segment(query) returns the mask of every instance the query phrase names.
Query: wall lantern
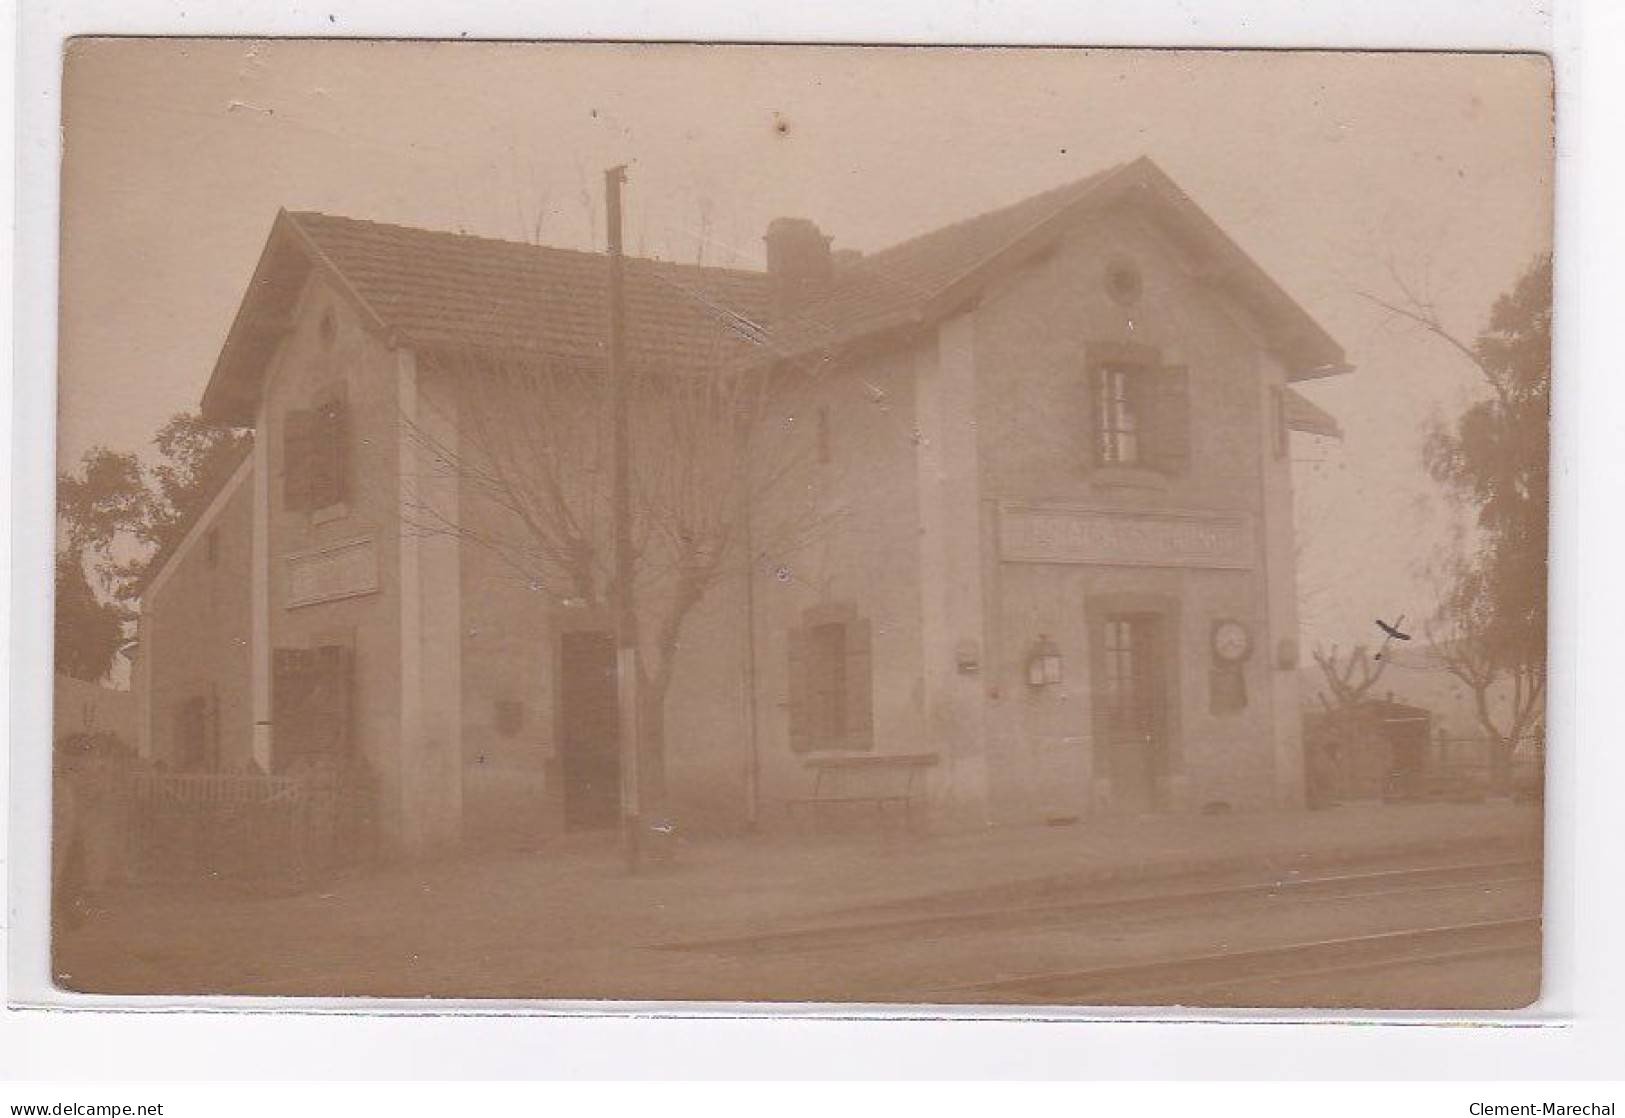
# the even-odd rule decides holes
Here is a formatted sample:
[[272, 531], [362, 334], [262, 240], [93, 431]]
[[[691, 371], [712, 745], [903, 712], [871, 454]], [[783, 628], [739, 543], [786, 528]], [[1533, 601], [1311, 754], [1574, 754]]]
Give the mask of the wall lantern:
[[1041, 687], [1060, 683], [1062, 679], [1062, 660], [1060, 650], [1047, 635], [1040, 634], [1030, 651], [1027, 666], [1027, 681], [1030, 687]]

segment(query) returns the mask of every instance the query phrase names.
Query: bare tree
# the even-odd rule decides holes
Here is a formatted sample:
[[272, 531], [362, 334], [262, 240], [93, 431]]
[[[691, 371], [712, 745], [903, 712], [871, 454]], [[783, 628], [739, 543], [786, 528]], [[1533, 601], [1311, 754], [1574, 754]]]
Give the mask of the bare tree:
[[[639, 678], [640, 787], [647, 810], [659, 811], [665, 799], [665, 704], [681, 652], [684, 625], [719, 582], [778, 564], [819, 535], [839, 513], [820, 507], [814, 487], [799, 483], [817, 448], [797, 419], [810, 413], [813, 382], [798, 371], [747, 369], [726, 359], [727, 345], [719, 343], [711, 368], [658, 373], [634, 369], [630, 388], [635, 620]], [[581, 609], [607, 609], [613, 593], [609, 384], [598, 367], [462, 350], [424, 355], [421, 367], [453, 388], [456, 402], [456, 444], [423, 422], [408, 424], [411, 436], [459, 486], [461, 498], [454, 514], [432, 497], [433, 485], [410, 486], [404, 516], [409, 530], [453, 535], [464, 544], [485, 549], [523, 583]]]
[[1327, 648], [1317, 647], [1311, 652], [1333, 697], [1328, 699], [1325, 690], [1317, 693], [1319, 700], [1329, 713], [1353, 711], [1381, 677], [1386, 667], [1386, 661], [1370, 655], [1366, 644], [1357, 644], [1345, 657], [1340, 653], [1338, 645], [1334, 644]]

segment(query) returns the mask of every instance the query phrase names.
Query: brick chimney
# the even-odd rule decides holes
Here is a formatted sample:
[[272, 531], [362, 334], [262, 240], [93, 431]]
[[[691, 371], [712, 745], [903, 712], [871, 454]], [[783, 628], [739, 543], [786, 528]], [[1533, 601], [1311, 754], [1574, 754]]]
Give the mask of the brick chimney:
[[770, 222], [765, 237], [768, 275], [770, 279], [776, 317], [792, 314], [829, 291], [833, 272], [830, 244], [831, 238], [823, 234], [814, 222], [801, 218], [779, 217]]

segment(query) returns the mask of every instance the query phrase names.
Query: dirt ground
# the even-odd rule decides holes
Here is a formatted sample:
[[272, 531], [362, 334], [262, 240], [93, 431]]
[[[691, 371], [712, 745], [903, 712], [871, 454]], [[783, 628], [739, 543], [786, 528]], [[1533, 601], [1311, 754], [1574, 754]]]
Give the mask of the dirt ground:
[[630, 877], [612, 837], [575, 838], [537, 852], [455, 858], [336, 875], [300, 892], [263, 892], [238, 882], [103, 891], [88, 898], [82, 922], [56, 935], [53, 967], [64, 990], [121, 994], [250, 994], [467, 998], [675, 998], [685, 993], [682, 954], [649, 949], [667, 942], [816, 925], [859, 911], [958, 909], [1029, 903], [1061, 892], [1174, 883], [1240, 873], [1286, 877], [1354, 865], [1540, 856], [1539, 807], [1494, 802], [1479, 804], [1350, 805], [1323, 811], [1265, 815], [1120, 819], [1062, 827], [1013, 828], [939, 836], [908, 836], [870, 832], [810, 837], [766, 836], [684, 842], [673, 864]]

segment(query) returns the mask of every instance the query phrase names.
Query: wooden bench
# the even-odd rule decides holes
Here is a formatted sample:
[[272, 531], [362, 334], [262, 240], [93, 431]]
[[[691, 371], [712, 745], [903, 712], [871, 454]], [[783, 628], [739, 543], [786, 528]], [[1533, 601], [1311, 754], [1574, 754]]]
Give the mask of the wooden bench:
[[831, 804], [871, 805], [882, 819], [890, 806], [901, 806], [905, 827], [912, 825], [915, 806], [924, 804], [926, 790], [924, 777], [927, 770], [939, 762], [936, 753], [911, 754], [827, 756], [808, 759], [805, 766], [815, 774], [811, 794], [786, 801], [787, 811], [792, 814], [797, 807], [807, 807], [816, 815]]

